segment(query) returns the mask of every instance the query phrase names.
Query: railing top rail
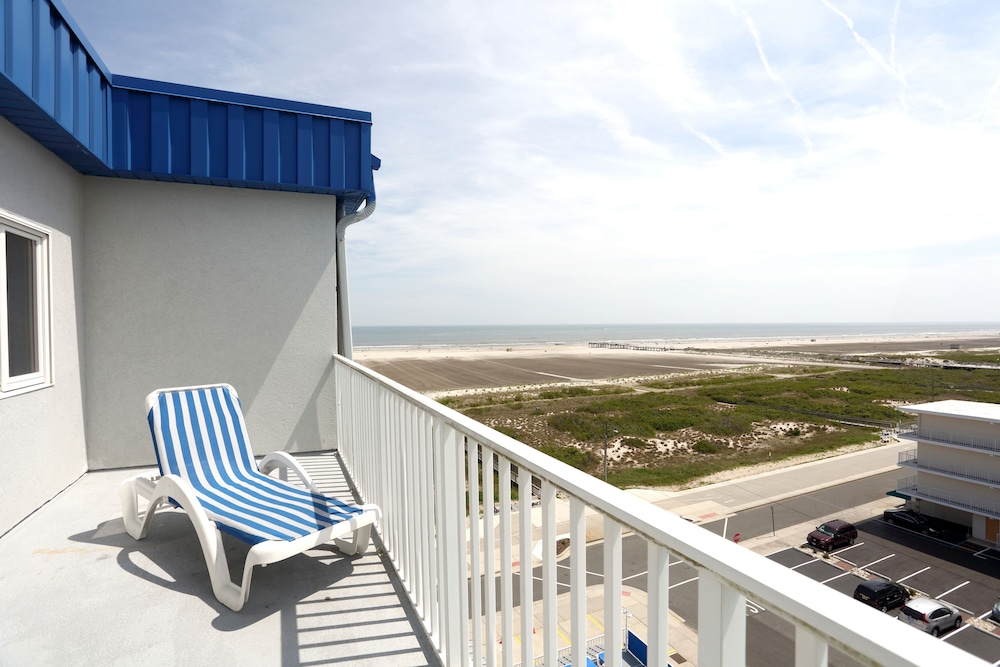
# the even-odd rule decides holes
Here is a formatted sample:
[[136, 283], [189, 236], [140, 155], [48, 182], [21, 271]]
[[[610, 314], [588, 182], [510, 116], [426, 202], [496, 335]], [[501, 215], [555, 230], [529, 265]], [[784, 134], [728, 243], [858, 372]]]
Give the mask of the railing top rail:
[[[929, 637], [923, 637], [876, 610], [859, 605], [852, 599], [837, 593], [819, 583], [791, 572], [783, 566], [722, 538], [632, 494], [612, 486], [496, 431], [346, 358], [335, 354], [338, 363], [370, 379], [401, 398], [433, 414], [436, 418], [479, 443], [501, 453], [514, 464], [525, 469], [649, 541], [666, 549], [697, 567], [712, 573], [715, 578], [752, 599], [765, 604], [784, 618], [808, 629], [832, 645], [865, 664], [945, 664], [955, 656], [951, 649]], [[824, 600], [822, 605], [814, 604], [817, 599]]]

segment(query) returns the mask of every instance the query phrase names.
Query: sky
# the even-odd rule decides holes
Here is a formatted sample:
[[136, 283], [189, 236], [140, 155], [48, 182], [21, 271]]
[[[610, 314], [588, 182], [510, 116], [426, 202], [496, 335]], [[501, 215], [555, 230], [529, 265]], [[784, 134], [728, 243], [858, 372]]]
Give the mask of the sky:
[[372, 217], [347, 229], [352, 317], [354, 325], [784, 322], [1000, 322], [1000, 185], [1000, 3], [965, 0], [683, 0], [643, 2], [572, 0], [491, 2], [307, 0], [281, 4], [268, 0], [62, 0], [112, 73], [369, 111], [373, 115], [372, 150], [383, 162], [375, 177], [378, 204]]

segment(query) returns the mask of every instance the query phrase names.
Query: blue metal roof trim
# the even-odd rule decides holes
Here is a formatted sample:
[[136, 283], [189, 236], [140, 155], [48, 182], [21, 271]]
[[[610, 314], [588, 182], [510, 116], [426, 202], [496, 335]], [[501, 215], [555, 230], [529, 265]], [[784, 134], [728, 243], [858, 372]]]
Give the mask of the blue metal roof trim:
[[151, 179], [339, 195], [358, 203], [374, 192], [370, 148], [370, 113], [121, 76], [112, 77], [113, 124], [111, 171], [116, 175]]
[[338, 195], [351, 212], [375, 195], [372, 173], [381, 163], [371, 153], [371, 113], [109, 74], [106, 67], [58, 0], [0, 0], [0, 114], [83, 174]]
[[0, 0], [0, 113], [16, 126], [50, 149], [82, 173], [97, 173], [107, 161], [110, 130], [110, 78], [103, 63], [94, 53], [58, 0]]

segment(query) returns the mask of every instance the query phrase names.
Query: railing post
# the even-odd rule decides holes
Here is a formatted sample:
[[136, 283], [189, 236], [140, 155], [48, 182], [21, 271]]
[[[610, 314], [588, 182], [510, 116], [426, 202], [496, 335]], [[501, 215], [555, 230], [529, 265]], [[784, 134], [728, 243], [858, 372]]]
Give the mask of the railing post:
[[543, 547], [542, 551], [543, 565], [543, 611], [544, 657], [546, 665], [557, 664], [557, 627], [558, 623], [557, 606], [556, 565], [556, 521], [555, 514], [556, 494], [555, 487], [545, 479], [542, 483], [542, 535]]
[[571, 567], [570, 577], [572, 664], [581, 665], [585, 664], [586, 654], [586, 606], [587, 602], [586, 589], [586, 529], [585, 504], [580, 499], [573, 497], [570, 501], [570, 533]]
[[622, 544], [622, 526], [609, 516], [605, 516], [603, 521], [604, 539], [604, 587], [605, 663], [611, 667], [620, 667], [622, 663], [622, 564], [621, 548]]
[[[467, 554], [465, 520], [466, 508], [463, 496], [466, 482], [462, 463], [465, 450], [462, 444], [460, 435], [451, 426], [440, 423], [435, 424], [435, 443], [440, 462], [437, 475], [438, 517], [439, 538], [442, 542], [439, 564], [439, 575], [444, 588], [441, 600], [441, 626], [447, 629], [443, 634], [443, 651], [446, 664], [455, 666], [468, 664], [468, 652]], [[452, 567], [459, 576], [449, 576]]]
[[[471, 439], [467, 441], [466, 455], [468, 470], [468, 484], [470, 539], [471, 546], [469, 555], [471, 563], [471, 598], [472, 654], [470, 658], [473, 665], [481, 665], [483, 661], [482, 600], [483, 580], [481, 570], [481, 525], [484, 529], [486, 516], [480, 517], [479, 482], [479, 444]], [[488, 579], [492, 582], [492, 574]]]
[[711, 665], [719, 667], [744, 667], [746, 660], [746, 597], [734, 589], [725, 585], [710, 572], [699, 568], [698, 591], [698, 665]]
[[801, 626], [796, 626], [795, 641], [795, 667], [827, 667], [828, 661], [828, 645], [812, 632]]
[[485, 556], [484, 570], [486, 577], [484, 584], [485, 594], [485, 637], [486, 667], [496, 667], [496, 571], [494, 512], [495, 505], [494, 498], [494, 452], [484, 446], [482, 463], [484, 528], [485, 536], [484, 546]]
[[532, 477], [529, 471], [520, 466], [518, 470], [519, 516], [519, 545], [520, 549], [519, 560], [521, 640], [521, 667], [531, 667], [534, 663], [533, 573], [532, 560], [532, 525], [531, 521], [532, 501]]
[[501, 639], [503, 667], [513, 667], [514, 650], [513, 629], [512, 536], [511, 513], [511, 467], [509, 459], [503, 458], [500, 463], [498, 500], [500, 504], [500, 554]]
[[649, 667], [668, 667], [669, 639], [669, 553], [663, 548], [649, 541], [647, 549], [648, 575], [648, 649]]

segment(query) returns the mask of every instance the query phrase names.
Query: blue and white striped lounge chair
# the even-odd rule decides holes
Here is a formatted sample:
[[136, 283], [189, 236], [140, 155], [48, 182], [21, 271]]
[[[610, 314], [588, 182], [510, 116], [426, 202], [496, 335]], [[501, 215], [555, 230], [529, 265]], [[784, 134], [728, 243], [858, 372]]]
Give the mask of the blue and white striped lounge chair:
[[[207, 563], [215, 597], [230, 609], [238, 612], [247, 601], [253, 566], [273, 563], [331, 541], [347, 556], [366, 551], [372, 524], [382, 516], [377, 505], [355, 505], [321, 494], [302, 467], [284, 451], [269, 454], [257, 465], [251, 449], [237, 393], [231, 385], [220, 385], [157, 390], [146, 397], [146, 408], [160, 472], [159, 476], [138, 475], [123, 482], [120, 489], [124, 521], [128, 533], [137, 540], [145, 538], [152, 516], [164, 500], [185, 510], [195, 527]], [[240, 587], [232, 582], [222, 540], [222, 531], [250, 544]], [[305, 488], [267, 475], [278, 468], [289, 468], [297, 474]], [[138, 498], [141, 494], [149, 504], [140, 512]]]

